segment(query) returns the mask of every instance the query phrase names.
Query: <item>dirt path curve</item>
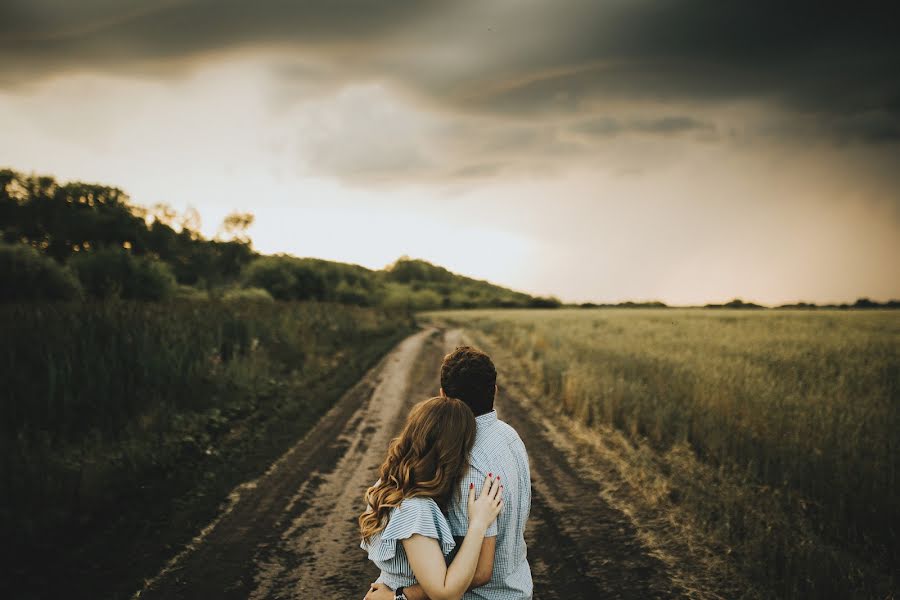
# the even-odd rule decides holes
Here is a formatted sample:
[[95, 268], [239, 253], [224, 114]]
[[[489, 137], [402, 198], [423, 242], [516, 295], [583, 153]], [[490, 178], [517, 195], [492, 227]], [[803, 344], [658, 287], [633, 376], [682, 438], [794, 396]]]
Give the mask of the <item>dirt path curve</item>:
[[[411, 405], [438, 392], [437, 370], [442, 355], [461, 340], [459, 331], [445, 332], [430, 328], [420, 331], [399, 344], [324, 416], [318, 425], [256, 480], [239, 486], [232, 494], [228, 508], [134, 597], [144, 599], [243, 599], [360, 598], [378, 573], [358, 547], [356, 523], [365, 489], [374, 481], [388, 441], [396, 434]], [[603, 483], [583, 478], [570, 468], [572, 448], [561, 448], [533, 410], [502, 394], [498, 399], [498, 413], [519, 431], [529, 450], [534, 484], [534, 501], [526, 538], [535, 581], [535, 599], [679, 597], [662, 563], [642, 547], [627, 517], [604, 503], [598, 494]]]

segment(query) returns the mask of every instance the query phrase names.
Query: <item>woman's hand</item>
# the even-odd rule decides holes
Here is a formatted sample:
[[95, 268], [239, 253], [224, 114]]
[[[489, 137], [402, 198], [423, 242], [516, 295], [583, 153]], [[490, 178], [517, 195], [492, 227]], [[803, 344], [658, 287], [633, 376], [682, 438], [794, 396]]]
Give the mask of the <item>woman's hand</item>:
[[468, 500], [469, 526], [460, 548], [451, 564], [447, 566], [438, 541], [417, 533], [402, 541], [403, 547], [416, 578], [425, 594], [433, 600], [459, 600], [473, 581], [486, 530], [500, 512], [502, 506], [501, 485], [498, 477], [492, 478], [489, 473], [479, 496], [476, 501], [474, 485], [470, 485]]
[[476, 526], [485, 531], [501, 511], [503, 504], [501, 493], [502, 487], [499, 475], [493, 478], [490, 473], [486, 478], [479, 497], [475, 498], [474, 484], [470, 484], [468, 500], [468, 515], [470, 527]]
[[370, 589], [363, 600], [394, 600], [395, 596], [394, 591], [383, 583], [374, 582], [370, 585]]

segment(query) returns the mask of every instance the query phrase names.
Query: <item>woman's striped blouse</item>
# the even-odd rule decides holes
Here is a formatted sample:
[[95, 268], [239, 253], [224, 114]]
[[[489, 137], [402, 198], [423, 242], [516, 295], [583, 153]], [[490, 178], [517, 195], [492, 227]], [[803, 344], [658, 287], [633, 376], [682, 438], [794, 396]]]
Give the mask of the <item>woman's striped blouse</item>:
[[392, 509], [386, 528], [372, 536], [368, 542], [364, 541], [359, 546], [368, 552], [368, 557], [382, 570], [378, 580], [393, 589], [402, 586], [410, 586], [417, 583], [401, 541], [417, 533], [437, 540], [446, 559], [455, 546], [449, 522], [434, 500], [430, 498], [415, 497], [404, 499], [399, 506]]

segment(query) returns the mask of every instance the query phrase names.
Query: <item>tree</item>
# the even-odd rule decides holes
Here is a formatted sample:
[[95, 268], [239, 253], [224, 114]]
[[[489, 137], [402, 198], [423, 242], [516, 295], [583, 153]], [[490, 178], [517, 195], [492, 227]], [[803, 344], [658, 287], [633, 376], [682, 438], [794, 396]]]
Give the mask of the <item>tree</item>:
[[244, 213], [235, 211], [227, 215], [220, 226], [217, 233], [216, 238], [221, 239], [227, 238], [249, 244], [249, 238], [247, 235], [247, 231], [254, 221], [255, 217], [252, 213], [246, 212]]

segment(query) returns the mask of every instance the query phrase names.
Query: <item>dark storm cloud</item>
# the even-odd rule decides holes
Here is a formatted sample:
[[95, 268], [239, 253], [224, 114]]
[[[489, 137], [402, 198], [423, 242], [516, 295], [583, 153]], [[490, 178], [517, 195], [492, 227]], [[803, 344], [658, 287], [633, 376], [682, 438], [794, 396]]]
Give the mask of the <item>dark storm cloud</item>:
[[[660, 2], [656, 0], [511, 0], [441, 2], [424, 0], [330, 0], [312, 3], [292, 0], [149, 0], [129, 3], [127, 9], [117, 0], [17, 0], [0, 4], [0, 83], [9, 86], [76, 69], [125, 71], [152, 68], [159, 74], [216, 51], [248, 47], [279, 47], [330, 66], [330, 79], [382, 78], [409, 89], [420, 97], [461, 112], [518, 118], [604, 116], [608, 105], [632, 102], [690, 105], [699, 110], [711, 103], [747, 100], [764, 102], [800, 120], [793, 133], [813, 133], [837, 139], [883, 143], [897, 141], [900, 118], [900, 30], [889, 3], [850, 3], [694, 0]], [[598, 129], [672, 135], [710, 127], [694, 117], [648, 117], [642, 121], [614, 118]], [[281, 73], [287, 79], [304, 79], [304, 70]]]
[[697, 0], [686, 2], [571, 3], [553, 23], [560, 29], [559, 46], [523, 54], [522, 60], [497, 77], [483, 79], [462, 92], [459, 99], [468, 106], [511, 113], [551, 112], [574, 115], [588, 110], [598, 101], [694, 102], [704, 103], [750, 99], [764, 101], [796, 114], [816, 117], [820, 128], [834, 127], [834, 132], [843, 135], [858, 122], [863, 126], [852, 135], [862, 140], [882, 141], [881, 129], [872, 130], [860, 115], [878, 113], [897, 126], [900, 90], [900, 25], [886, 10], [887, 4], [843, 4], [836, 8], [823, 3], [713, 2]]
[[714, 133], [716, 129], [714, 125], [691, 117], [679, 116], [670, 116], [661, 118], [624, 120], [607, 117], [600, 117], [588, 120], [575, 124], [571, 130], [592, 136], [609, 137], [632, 132], [665, 135], [671, 135], [687, 133]]
[[145, 61], [163, 61], [160, 67], [178, 68], [180, 63], [197, 55], [247, 46], [291, 44], [338, 56], [345, 50], [373, 45], [434, 9], [437, 0], [394, 0], [382, 3], [363, 0], [330, 0], [316, 3], [290, 0], [146, 0], [126, 3], [116, 0], [87, 0], [76, 2], [65, 0], [8, 0], [0, 4], [0, 46], [4, 59], [2, 65], [3, 82], [10, 84], [46, 76], [58, 71], [85, 69], [123, 70]]

